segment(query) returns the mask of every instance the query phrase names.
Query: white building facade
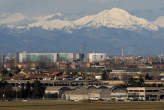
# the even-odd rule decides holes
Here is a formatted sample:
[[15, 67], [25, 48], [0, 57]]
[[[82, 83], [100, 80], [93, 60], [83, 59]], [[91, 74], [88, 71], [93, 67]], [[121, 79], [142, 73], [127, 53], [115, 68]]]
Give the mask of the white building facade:
[[96, 62], [105, 61], [107, 58], [107, 54], [105, 53], [88, 53], [88, 61], [91, 62]]

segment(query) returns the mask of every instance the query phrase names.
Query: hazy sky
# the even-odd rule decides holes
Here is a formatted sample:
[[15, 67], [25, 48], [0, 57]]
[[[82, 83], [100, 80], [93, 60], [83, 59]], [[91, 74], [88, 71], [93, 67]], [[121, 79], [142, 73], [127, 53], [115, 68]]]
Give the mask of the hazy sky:
[[162, 15], [164, 15], [164, 0], [0, 0], [0, 12], [3, 13], [21, 13], [30, 16], [46, 15], [58, 12], [61, 12], [65, 14], [87, 14], [96, 13], [105, 9], [110, 9], [114, 7], [120, 8], [133, 12], [137, 15], [147, 17], [156, 17]]

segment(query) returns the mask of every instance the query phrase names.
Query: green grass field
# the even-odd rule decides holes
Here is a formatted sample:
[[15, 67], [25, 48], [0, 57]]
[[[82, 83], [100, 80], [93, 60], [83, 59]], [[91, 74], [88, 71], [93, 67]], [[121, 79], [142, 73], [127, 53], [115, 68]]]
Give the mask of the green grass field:
[[164, 110], [164, 102], [121, 102], [117, 103], [115, 102], [107, 103], [109, 102], [101, 103], [96, 103], [78, 102], [73, 102], [55, 101], [31, 101], [25, 102], [19, 101], [16, 101], [12, 102], [0, 102], [0, 110]]

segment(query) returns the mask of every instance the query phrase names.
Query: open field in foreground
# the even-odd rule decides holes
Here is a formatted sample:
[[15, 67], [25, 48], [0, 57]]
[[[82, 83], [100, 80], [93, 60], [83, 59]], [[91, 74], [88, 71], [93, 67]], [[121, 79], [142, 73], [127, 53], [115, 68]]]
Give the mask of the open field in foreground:
[[164, 110], [164, 102], [117, 102], [119, 103], [114, 102], [108, 103], [109, 102], [101, 103], [96, 103], [78, 102], [73, 102], [55, 101], [29, 101], [25, 102], [19, 101], [16, 101], [12, 102], [0, 102], [0, 110]]

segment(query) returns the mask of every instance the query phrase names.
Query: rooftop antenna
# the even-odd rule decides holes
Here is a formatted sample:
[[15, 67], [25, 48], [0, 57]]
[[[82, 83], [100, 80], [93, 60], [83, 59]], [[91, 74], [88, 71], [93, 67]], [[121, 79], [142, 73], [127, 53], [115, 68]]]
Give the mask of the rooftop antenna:
[[80, 53], [83, 53], [84, 49], [84, 45], [80, 45]]
[[122, 48], [122, 57], [124, 57], [124, 48]]

